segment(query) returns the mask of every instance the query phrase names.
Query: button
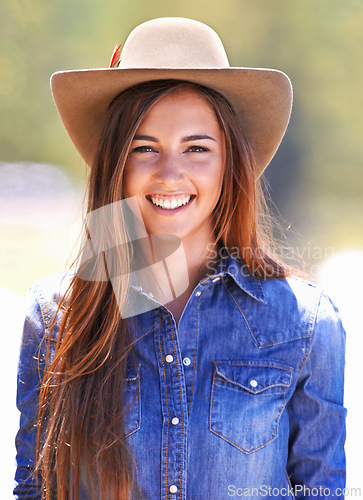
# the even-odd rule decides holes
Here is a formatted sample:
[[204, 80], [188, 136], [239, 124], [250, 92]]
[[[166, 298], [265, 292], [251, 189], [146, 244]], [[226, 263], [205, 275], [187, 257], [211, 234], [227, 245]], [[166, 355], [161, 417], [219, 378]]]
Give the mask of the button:
[[252, 379], [251, 381], [250, 379], [250, 386], [254, 388], [258, 386], [258, 382], [256, 380]]
[[179, 423], [179, 419], [178, 417], [174, 417], [171, 422], [172, 422], [173, 425], [177, 425]]
[[216, 282], [216, 281], [220, 280], [220, 277], [217, 277], [213, 279], [212, 282]]
[[168, 363], [174, 362], [173, 361], [173, 356], [169, 354], [170, 355], [165, 356], [167, 357], [165, 358]]
[[192, 363], [191, 362], [190, 358], [186, 357], [183, 359], [183, 364], [186, 366], [188, 366]]
[[154, 298], [154, 297], [153, 293], [149, 293], [149, 297]]
[[169, 487], [169, 491], [172, 493], [176, 493], [178, 490], [178, 489], [176, 485], [172, 485]]
[[197, 295], [197, 297], [201, 295], [201, 292], [199, 291], [197, 291], [195, 295], [196, 297]]

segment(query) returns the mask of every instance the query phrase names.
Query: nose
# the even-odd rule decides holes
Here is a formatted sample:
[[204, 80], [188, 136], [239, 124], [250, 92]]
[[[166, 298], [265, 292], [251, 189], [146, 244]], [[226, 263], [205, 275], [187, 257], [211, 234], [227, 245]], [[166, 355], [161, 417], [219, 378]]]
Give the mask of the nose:
[[168, 153], [162, 155], [158, 163], [157, 169], [155, 173], [155, 180], [158, 184], [166, 186], [172, 188], [179, 185], [183, 182], [184, 178], [184, 173], [182, 167], [181, 162], [177, 154]]

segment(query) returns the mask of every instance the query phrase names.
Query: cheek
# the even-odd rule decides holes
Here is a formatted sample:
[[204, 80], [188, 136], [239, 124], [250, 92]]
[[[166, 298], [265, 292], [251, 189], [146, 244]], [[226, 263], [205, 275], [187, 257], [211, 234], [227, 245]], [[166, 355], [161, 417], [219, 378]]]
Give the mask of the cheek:
[[216, 196], [218, 199], [222, 188], [223, 181], [225, 169], [224, 165], [217, 161], [216, 164], [212, 170], [211, 175], [208, 175], [205, 179], [204, 184], [209, 191], [210, 191], [211, 197], [215, 198]]
[[123, 176], [123, 194], [124, 198], [134, 196], [137, 190], [137, 176], [135, 175], [135, 171], [127, 165], [126, 164]]
[[218, 173], [216, 175], [216, 179], [220, 180], [219, 181], [219, 187], [221, 188], [223, 181], [225, 173], [225, 163], [219, 165]]
[[212, 190], [213, 194], [213, 211], [216, 206], [221, 195], [224, 177], [225, 172], [225, 168], [223, 167], [224, 168], [219, 168], [219, 169], [216, 173], [214, 181]]

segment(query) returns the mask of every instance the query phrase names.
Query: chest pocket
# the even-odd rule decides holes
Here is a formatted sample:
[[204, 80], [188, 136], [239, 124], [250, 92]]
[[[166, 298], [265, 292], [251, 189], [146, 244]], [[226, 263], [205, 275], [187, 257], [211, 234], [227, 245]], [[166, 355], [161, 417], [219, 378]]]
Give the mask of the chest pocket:
[[140, 363], [136, 368], [128, 372], [127, 376], [124, 380], [123, 405], [124, 411], [123, 419], [124, 421], [125, 437], [127, 437], [139, 429], [141, 424], [141, 415], [140, 392], [140, 373], [139, 375]]
[[210, 430], [221, 438], [225, 440], [243, 452], [248, 453], [255, 451], [270, 442], [277, 436], [279, 420], [285, 405], [285, 392], [291, 381], [292, 368], [286, 365], [268, 361], [214, 361], [215, 368], [213, 378], [211, 395], [210, 418]]

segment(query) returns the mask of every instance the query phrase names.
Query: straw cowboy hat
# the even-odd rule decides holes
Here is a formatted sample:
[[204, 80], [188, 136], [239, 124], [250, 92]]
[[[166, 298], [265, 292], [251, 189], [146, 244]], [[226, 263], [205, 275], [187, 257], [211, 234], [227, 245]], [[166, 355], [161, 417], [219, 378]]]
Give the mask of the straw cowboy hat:
[[90, 164], [92, 147], [98, 135], [103, 118], [111, 102], [119, 93], [132, 86], [146, 81], [164, 79], [179, 79], [194, 82], [216, 90], [225, 96], [234, 108], [246, 135], [254, 150], [257, 164], [257, 176], [261, 174], [273, 157], [284, 135], [290, 118], [292, 102], [292, 89], [290, 80], [285, 74], [277, 70], [258, 68], [230, 67], [225, 50], [219, 37], [209, 26], [191, 19], [181, 18], [158, 18], [139, 25], [129, 34], [119, 58], [119, 51], [115, 51], [109, 68], [57, 72], [51, 76], [51, 87], [57, 108], [64, 125], [71, 139], [85, 161]]

